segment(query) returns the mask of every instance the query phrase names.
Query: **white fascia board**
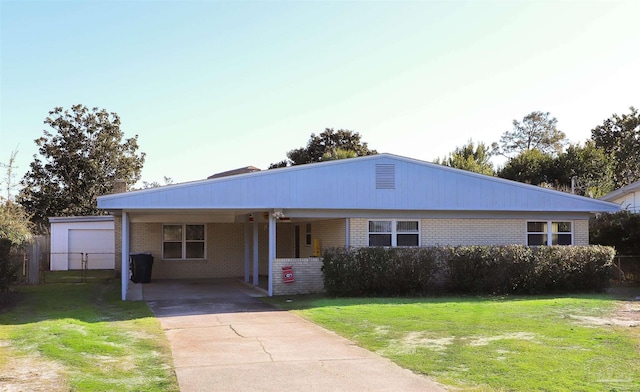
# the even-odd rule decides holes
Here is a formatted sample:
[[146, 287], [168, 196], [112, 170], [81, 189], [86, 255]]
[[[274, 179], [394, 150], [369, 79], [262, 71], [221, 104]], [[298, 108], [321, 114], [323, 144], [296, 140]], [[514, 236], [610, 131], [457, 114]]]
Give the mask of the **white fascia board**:
[[103, 216], [81, 216], [59, 217], [49, 217], [48, 219], [50, 223], [63, 223], [86, 222], [107, 222], [114, 221], [114, 216], [110, 215]]
[[620, 197], [633, 192], [640, 190], [640, 180], [633, 183], [613, 191], [599, 198], [601, 200], [607, 201], [611, 201], [615, 200]]
[[284, 209], [283, 213], [285, 217], [294, 218], [326, 218], [330, 219], [339, 218], [409, 218], [436, 219], [548, 219], [565, 219], [569, 220], [578, 219], [587, 219], [594, 214], [589, 212], [537, 211], [432, 211], [390, 210], [290, 210]]

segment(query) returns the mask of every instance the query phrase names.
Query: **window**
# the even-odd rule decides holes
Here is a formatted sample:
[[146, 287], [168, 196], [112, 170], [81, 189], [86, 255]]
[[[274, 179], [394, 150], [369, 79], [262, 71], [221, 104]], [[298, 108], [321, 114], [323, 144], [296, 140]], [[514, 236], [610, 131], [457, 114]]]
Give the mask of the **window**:
[[311, 228], [311, 224], [309, 223], [306, 224], [305, 233], [305, 245], [307, 246], [311, 246], [312, 241]]
[[168, 224], [163, 226], [163, 259], [205, 259], [205, 225], [177, 224]]
[[566, 222], [542, 221], [537, 221], [533, 222], [527, 222], [527, 246], [560, 245], [572, 245], [573, 241], [572, 222], [564, 221]]
[[375, 246], [394, 247], [398, 246], [402, 247], [407, 246], [419, 246], [419, 221], [384, 220], [369, 221], [368, 234], [369, 246]]

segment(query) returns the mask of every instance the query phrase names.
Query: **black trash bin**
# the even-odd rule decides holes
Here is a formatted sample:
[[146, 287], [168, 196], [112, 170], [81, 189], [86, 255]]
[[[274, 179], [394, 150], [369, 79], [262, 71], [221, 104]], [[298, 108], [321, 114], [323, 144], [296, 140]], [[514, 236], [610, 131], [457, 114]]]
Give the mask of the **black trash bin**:
[[151, 279], [152, 268], [153, 262], [153, 256], [149, 253], [131, 253], [130, 256], [130, 268], [132, 273], [131, 280], [135, 283], [149, 283]]

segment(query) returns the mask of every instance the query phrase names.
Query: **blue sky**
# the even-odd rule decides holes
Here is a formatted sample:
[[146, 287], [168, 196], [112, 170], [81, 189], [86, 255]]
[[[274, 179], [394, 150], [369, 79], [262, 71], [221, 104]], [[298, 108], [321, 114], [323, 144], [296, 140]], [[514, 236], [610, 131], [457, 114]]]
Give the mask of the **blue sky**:
[[628, 113], [629, 106], [640, 106], [640, 33], [638, 29], [639, 1], [415, 1], [411, 2], [281, 1], [10, 1], [0, 0], [0, 162], [7, 162], [11, 151], [18, 149], [18, 173], [21, 178], [37, 151], [34, 140], [42, 135], [44, 119], [52, 108], [80, 103], [118, 113], [126, 136], [139, 135], [140, 150], [147, 153], [142, 179], [161, 182], [164, 175], [180, 182], [206, 178], [209, 174], [249, 165], [266, 169], [270, 163], [284, 159], [288, 150], [306, 145], [311, 133], [321, 133], [326, 127], [355, 130], [376, 150], [430, 161], [443, 156], [470, 139], [490, 144], [512, 127], [511, 122], [533, 111], [549, 111], [572, 142], [582, 142], [590, 137], [590, 130], [615, 113]]

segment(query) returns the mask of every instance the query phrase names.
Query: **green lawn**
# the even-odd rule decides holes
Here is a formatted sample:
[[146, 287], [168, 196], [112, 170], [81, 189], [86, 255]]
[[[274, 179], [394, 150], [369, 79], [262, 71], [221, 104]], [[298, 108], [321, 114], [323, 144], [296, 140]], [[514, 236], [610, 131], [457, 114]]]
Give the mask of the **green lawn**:
[[13, 386], [18, 390], [28, 390], [36, 386], [41, 390], [114, 391], [178, 391], [178, 386], [173, 370], [169, 346], [161, 327], [144, 302], [120, 302], [119, 284], [111, 283], [51, 284], [19, 288], [19, 302], [8, 311], [0, 313], [0, 381]]
[[43, 271], [41, 275], [42, 283], [48, 284], [53, 283], [103, 283], [108, 282], [116, 278], [115, 271], [113, 270], [73, 270], [71, 271]]
[[305, 296], [291, 297], [291, 303], [284, 297], [268, 300], [280, 307], [291, 310], [354, 341], [361, 346], [376, 352], [413, 371], [427, 375], [443, 384], [470, 391], [640, 391], [640, 334], [637, 327], [597, 325], [599, 321], [610, 316], [618, 302], [605, 295], [599, 296], [498, 298], [366, 299], [333, 299]]

